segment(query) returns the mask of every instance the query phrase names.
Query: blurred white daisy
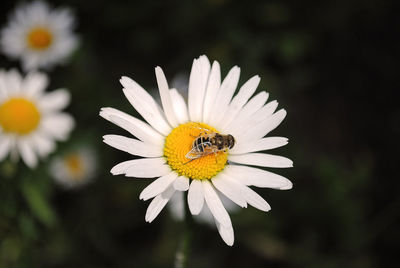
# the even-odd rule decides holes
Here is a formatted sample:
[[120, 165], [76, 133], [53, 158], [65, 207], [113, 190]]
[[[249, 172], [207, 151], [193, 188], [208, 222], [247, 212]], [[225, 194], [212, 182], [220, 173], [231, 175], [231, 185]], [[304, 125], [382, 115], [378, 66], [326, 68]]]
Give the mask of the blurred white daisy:
[[63, 8], [51, 10], [45, 2], [35, 1], [35, 2], [23, 4], [17, 7], [10, 18], [8, 24], [1, 32], [0, 42], [2, 51], [11, 58], [16, 59], [21, 59], [23, 70], [30, 70], [40, 68], [50, 68], [55, 64], [63, 62], [77, 46], [77, 38], [72, 31], [75, 21], [69, 9]]
[[[277, 101], [266, 103], [268, 96], [267, 92], [261, 92], [252, 97], [260, 81], [259, 76], [254, 76], [244, 84], [234, 96], [239, 79], [240, 69], [236, 66], [231, 69], [225, 79], [221, 82], [219, 62], [214, 61], [212, 67], [206, 55], [193, 61], [189, 82], [188, 105], [176, 89], [170, 89], [161, 67], [156, 67], [155, 71], [162, 104], [162, 109], [156, 102], [139, 84], [127, 77], [122, 77], [120, 81], [123, 86], [123, 92], [129, 101], [147, 123], [113, 108], [103, 108], [100, 113], [101, 116], [128, 131], [138, 139], [115, 135], [104, 135], [104, 142], [118, 149], [143, 158], [123, 162], [112, 168], [111, 173], [141, 178], [157, 178], [141, 192], [140, 199], [147, 200], [153, 198], [146, 212], [145, 221], [150, 222], [154, 220], [176, 191], [188, 191], [188, 205], [191, 213], [196, 216], [201, 212], [205, 202], [214, 217], [217, 228], [223, 240], [229, 245], [233, 245], [234, 235], [231, 220], [218, 194], [220, 192], [241, 207], [247, 207], [248, 204], [263, 211], [271, 210], [269, 204], [248, 186], [265, 187], [284, 190], [292, 188], [292, 183], [284, 177], [261, 169], [247, 166], [273, 167], [277, 168], [292, 167], [292, 161], [284, 157], [256, 152], [276, 148], [287, 144], [287, 139], [282, 137], [263, 137], [279, 125], [286, 115], [286, 111], [282, 109], [276, 112]], [[237, 143], [230, 149], [218, 151], [192, 160], [188, 155], [198, 137], [203, 136], [205, 131], [209, 133], [231, 134]]]
[[19, 155], [28, 166], [32, 168], [36, 166], [38, 161], [38, 157], [45, 157], [55, 149], [55, 140], [65, 140], [68, 136], [74, 125], [73, 118], [69, 115], [60, 111], [67, 106], [70, 100], [70, 95], [68, 91], [64, 89], [55, 90], [49, 93], [45, 93], [44, 90], [48, 84], [48, 79], [45, 74], [36, 72], [31, 72], [24, 79], [16, 70], [6, 71], [0, 70], [0, 162], [10, 153], [12, 160], [17, 160]]
[[92, 180], [95, 174], [96, 168], [96, 156], [92, 150], [88, 148], [77, 148], [79, 149], [72, 150], [67, 153], [65, 153], [60, 156], [56, 156], [51, 162], [49, 168], [50, 173], [55, 180], [58, 184], [66, 189], [70, 189], [77, 188], [84, 186]]

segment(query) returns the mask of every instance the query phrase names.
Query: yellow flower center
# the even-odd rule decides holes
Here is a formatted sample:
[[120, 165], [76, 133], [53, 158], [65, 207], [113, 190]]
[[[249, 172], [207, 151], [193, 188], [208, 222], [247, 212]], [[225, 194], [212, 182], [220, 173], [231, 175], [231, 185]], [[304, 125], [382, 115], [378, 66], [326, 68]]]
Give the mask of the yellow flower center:
[[78, 180], [81, 178], [84, 171], [84, 165], [83, 165], [81, 157], [77, 154], [72, 154], [65, 157], [65, 160], [64, 160], [68, 170], [71, 174], [73, 178], [74, 179]]
[[28, 100], [23, 98], [12, 98], [0, 105], [0, 125], [4, 132], [10, 132], [15, 133], [21, 135], [25, 135], [36, 129], [39, 123], [40, 119], [40, 114], [35, 104]]
[[38, 50], [43, 50], [47, 48], [52, 44], [53, 38], [52, 34], [48, 29], [41, 27], [38, 27], [34, 28], [28, 33], [27, 38], [28, 43], [31, 48]]
[[180, 125], [172, 130], [170, 134], [166, 138], [164, 148], [164, 155], [167, 159], [167, 162], [172, 169], [176, 171], [179, 175], [194, 179], [210, 179], [223, 170], [227, 162], [227, 152], [221, 151], [206, 155], [200, 154], [198, 158], [193, 160], [186, 158], [187, 153], [192, 150], [193, 143], [195, 139], [204, 134], [206, 128], [208, 135], [210, 131], [218, 133], [215, 129], [203, 123], [190, 122]]

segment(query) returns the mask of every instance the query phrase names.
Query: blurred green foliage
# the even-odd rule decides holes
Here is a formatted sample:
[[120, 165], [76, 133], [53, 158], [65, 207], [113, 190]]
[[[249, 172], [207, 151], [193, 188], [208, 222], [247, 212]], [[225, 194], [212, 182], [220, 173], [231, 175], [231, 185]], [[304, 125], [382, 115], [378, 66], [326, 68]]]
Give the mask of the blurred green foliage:
[[[231, 248], [224, 245], [215, 229], [195, 223], [190, 267], [396, 267], [400, 233], [397, 228], [400, 204], [396, 164], [398, 144], [393, 140], [400, 135], [400, 112], [392, 94], [398, 87], [398, 41], [394, 34], [399, 18], [389, 2], [376, 0], [368, 1], [232, 1], [227, 0], [187, 1], [68, 1], [50, 1], [53, 6], [70, 6], [77, 17], [77, 32], [80, 37], [80, 47], [69, 63], [50, 72], [51, 83], [48, 90], [65, 87], [71, 91], [73, 101], [67, 110], [76, 118], [77, 126], [70, 140], [59, 144], [58, 150], [49, 159], [76, 144], [90, 142], [99, 153], [99, 170], [96, 180], [85, 188], [68, 192], [54, 185], [47, 171], [48, 161], [43, 161], [37, 170], [31, 171], [22, 163], [14, 164], [7, 161], [0, 163], [0, 267], [172, 267], [182, 225], [172, 220], [165, 209], [152, 224], [145, 224], [144, 217], [147, 202], [138, 201], [139, 193], [149, 181], [110, 175], [109, 171], [114, 164], [129, 159], [128, 155], [101, 144], [101, 136], [110, 133], [122, 134], [122, 130], [98, 117], [100, 107], [114, 107], [138, 116], [123, 95], [118, 80], [121, 75], [129, 75], [147, 89], [155, 88], [154, 66], [162, 66], [169, 80], [179, 72], [189, 72], [192, 59], [202, 54], [220, 62], [224, 75], [233, 64], [241, 67], [241, 84], [256, 73], [262, 78], [258, 91], [265, 90], [288, 111], [288, 117], [273, 134], [290, 138], [289, 146], [273, 151], [293, 159], [295, 166], [292, 170], [274, 170], [294, 181], [294, 187], [291, 191], [257, 190], [272, 205], [272, 210], [266, 214], [251, 208], [244, 209], [232, 216], [235, 233], [235, 245]], [[14, 8], [16, 1], [2, 1], [0, 25], [5, 25], [8, 13]], [[18, 62], [10, 61], [1, 55], [0, 68], [18, 67]]]

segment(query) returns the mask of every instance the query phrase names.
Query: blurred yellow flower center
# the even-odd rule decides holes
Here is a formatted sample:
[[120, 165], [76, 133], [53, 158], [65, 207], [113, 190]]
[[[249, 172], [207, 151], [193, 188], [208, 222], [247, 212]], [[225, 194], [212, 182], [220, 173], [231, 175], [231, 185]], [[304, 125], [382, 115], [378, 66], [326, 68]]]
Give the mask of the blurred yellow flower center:
[[23, 135], [27, 134], [36, 129], [39, 123], [40, 119], [40, 114], [35, 104], [28, 100], [23, 98], [12, 98], [7, 101], [1, 104], [0, 105], [0, 125], [4, 132], [10, 132], [18, 134]]
[[53, 38], [52, 34], [48, 29], [40, 27], [35, 27], [37, 28], [34, 28], [28, 33], [27, 38], [28, 43], [31, 48], [38, 50], [42, 50], [48, 48], [51, 44], [53, 40]]
[[215, 129], [203, 123], [190, 122], [180, 125], [172, 130], [170, 134], [166, 138], [164, 148], [164, 155], [167, 159], [167, 162], [172, 169], [176, 171], [179, 175], [194, 179], [210, 179], [223, 170], [227, 162], [227, 152], [221, 151], [215, 154], [213, 153], [206, 155], [200, 155], [200, 157], [194, 160], [186, 158], [187, 153], [191, 150], [195, 139], [205, 131], [205, 129], [218, 133]]
[[67, 168], [72, 175], [73, 178], [78, 180], [79, 179], [80, 179], [84, 171], [84, 166], [82, 162], [82, 160], [80, 156], [76, 154], [72, 154], [65, 157], [65, 160], [64, 160], [67, 167]]

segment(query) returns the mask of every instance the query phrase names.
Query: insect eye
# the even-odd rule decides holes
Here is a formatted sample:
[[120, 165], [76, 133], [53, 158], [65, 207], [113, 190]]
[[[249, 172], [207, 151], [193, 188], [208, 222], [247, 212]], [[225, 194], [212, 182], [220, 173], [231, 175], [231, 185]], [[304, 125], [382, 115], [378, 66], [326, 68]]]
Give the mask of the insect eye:
[[233, 136], [229, 134], [228, 136], [229, 144], [229, 149], [231, 149], [235, 144], [235, 140]]

